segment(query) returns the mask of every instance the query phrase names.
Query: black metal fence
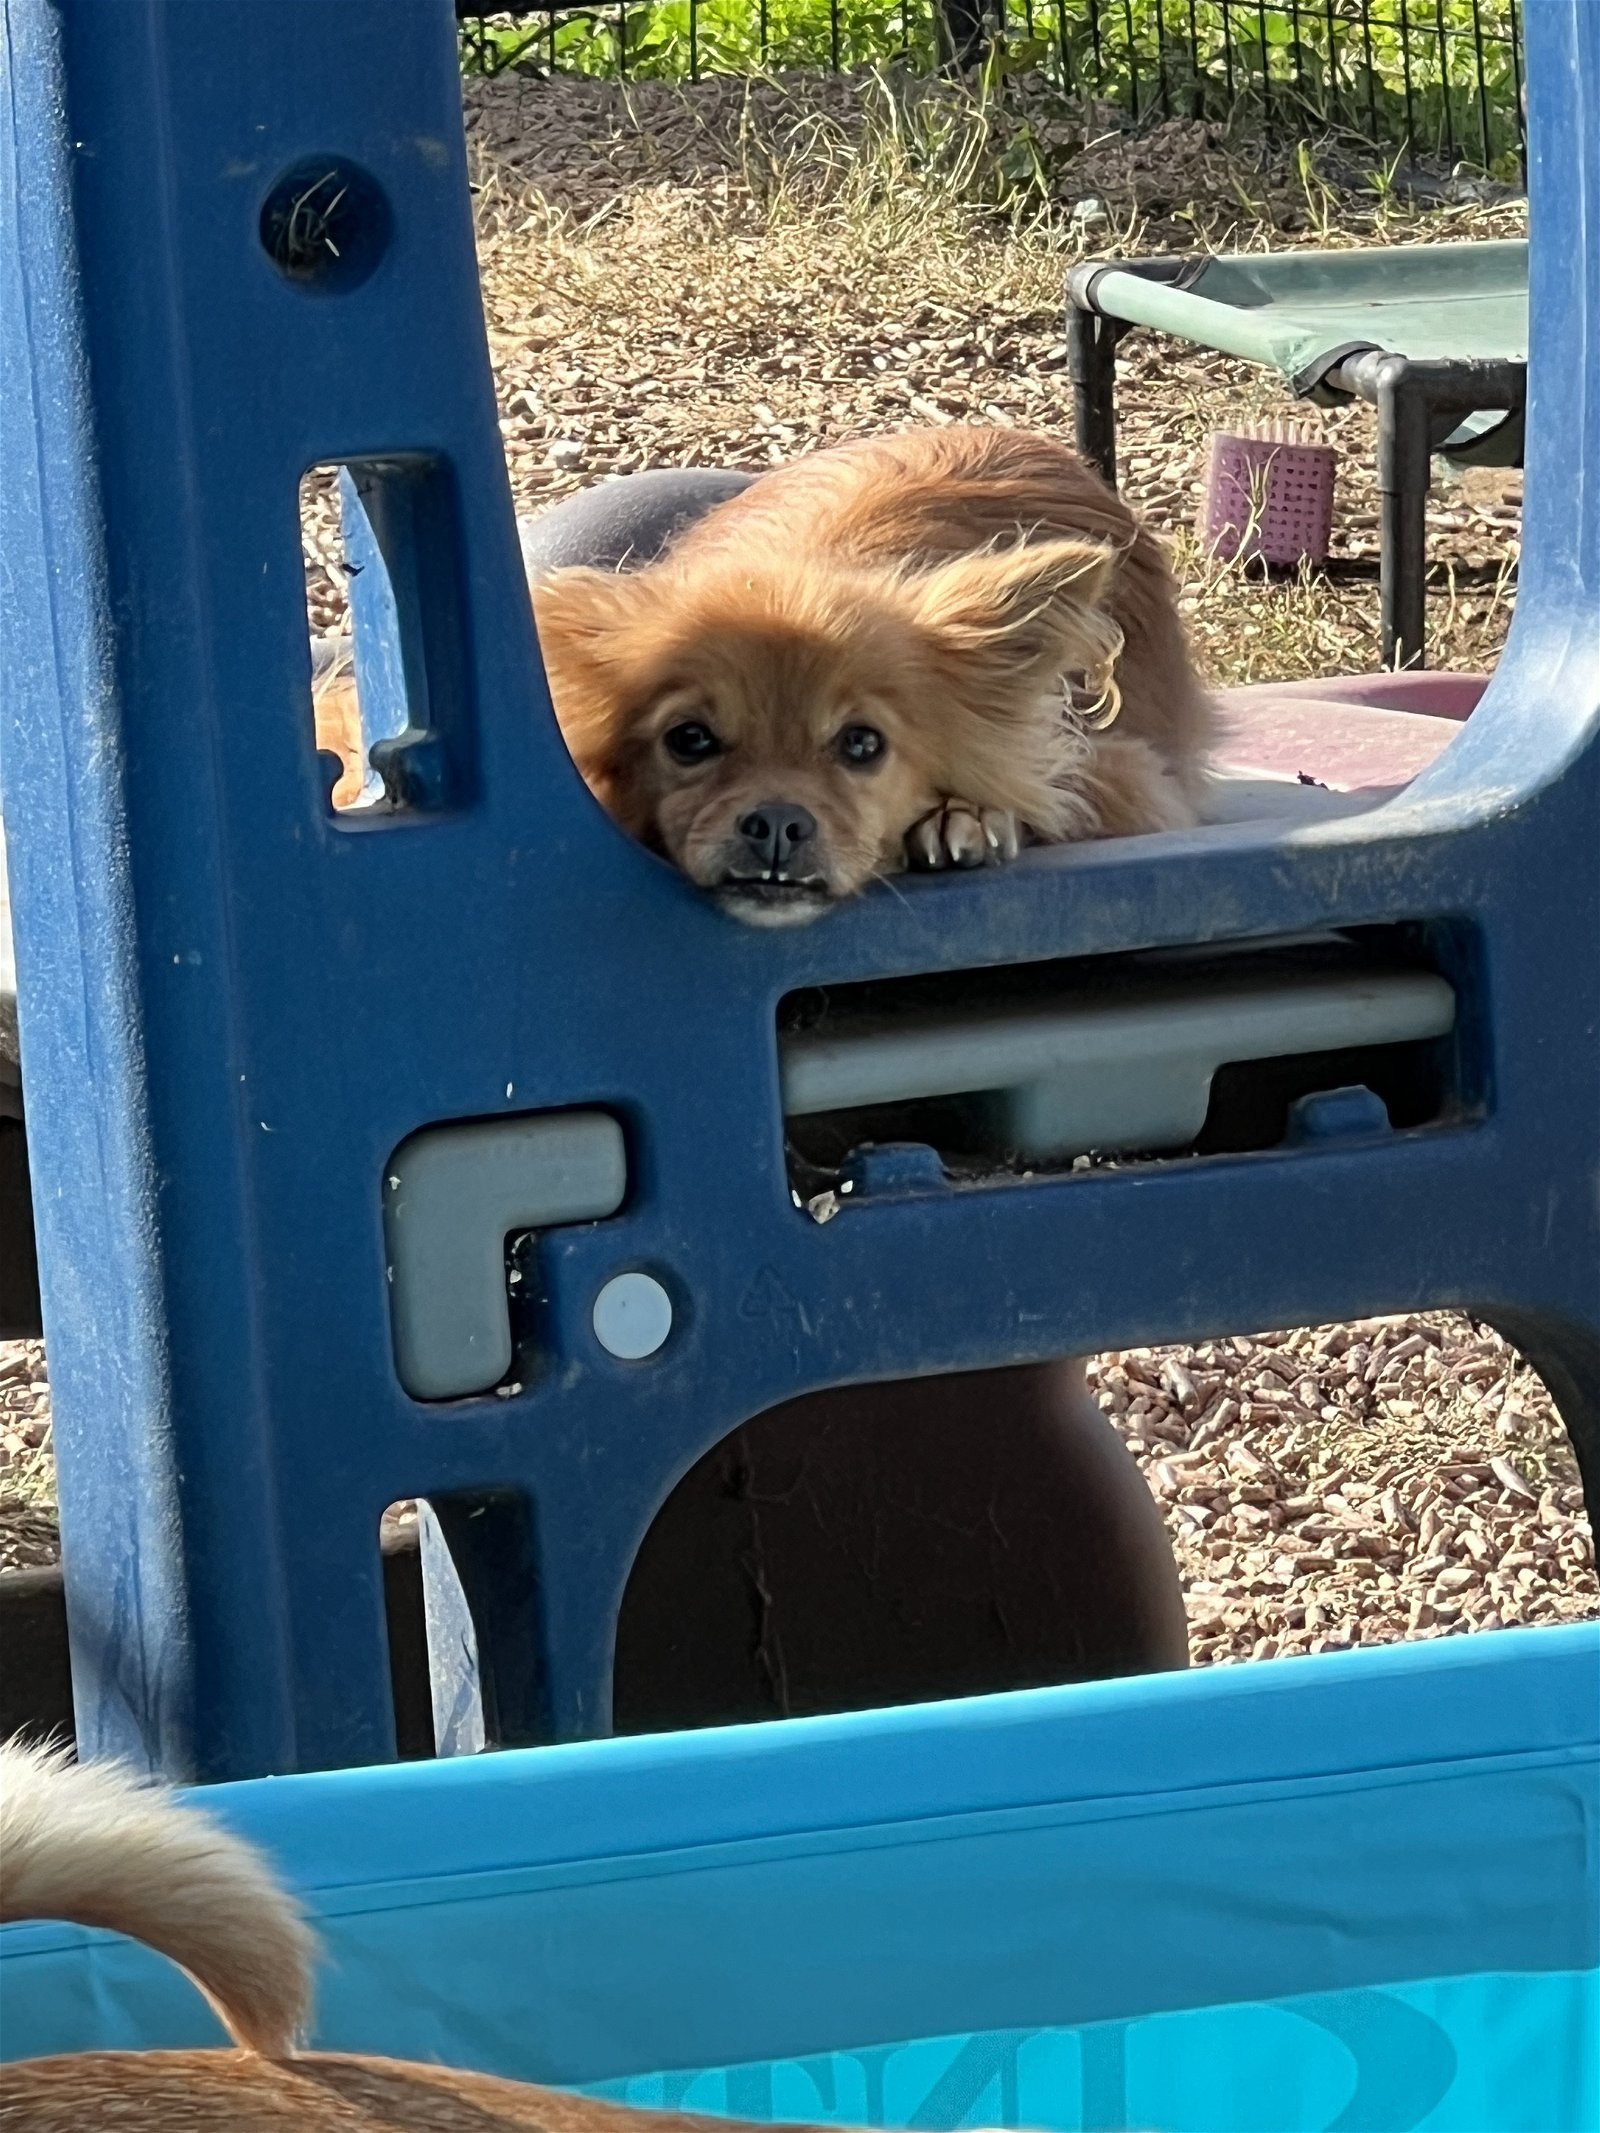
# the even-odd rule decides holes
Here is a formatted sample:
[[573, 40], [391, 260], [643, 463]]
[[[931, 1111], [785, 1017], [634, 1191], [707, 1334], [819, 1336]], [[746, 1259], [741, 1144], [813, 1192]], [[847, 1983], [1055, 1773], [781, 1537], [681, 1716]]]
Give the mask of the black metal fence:
[[512, 65], [635, 78], [699, 79], [703, 74], [820, 68], [840, 72], [873, 65], [976, 67], [991, 56], [1008, 71], [1038, 69], [1067, 94], [1113, 102], [1134, 122], [1165, 116], [1199, 117], [1267, 133], [1343, 132], [1418, 157], [1514, 172], [1523, 151], [1519, 0], [588, 0], [524, 0], [491, 11], [478, 0], [457, 0], [465, 67], [490, 72]]

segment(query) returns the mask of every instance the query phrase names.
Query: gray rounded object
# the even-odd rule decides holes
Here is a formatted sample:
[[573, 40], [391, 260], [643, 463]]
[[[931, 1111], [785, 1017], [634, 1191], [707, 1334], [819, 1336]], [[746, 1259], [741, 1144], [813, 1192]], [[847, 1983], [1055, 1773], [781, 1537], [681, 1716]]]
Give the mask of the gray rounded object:
[[[547, 570], [577, 566], [618, 570], [657, 561], [678, 534], [718, 504], [740, 494], [757, 476], [730, 469], [655, 469], [614, 478], [578, 492], [545, 512], [518, 517], [518, 531], [525, 571], [530, 578]], [[313, 684], [321, 682], [337, 663], [350, 657], [351, 641], [347, 634], [311, 638]]]
[[621, 1611], [616, 1652], [615, 1731], [634, 1733], [809, 1715], [1178, 1669], [1188, 1662], [1184, 1596], [1160, 1509], [1116, 1429], [1087, 1391], [1081, 1361], [840, 1387], [805, 1395], [752, 1418], [694, 1464], [661, 1507], [636, 1558]]
[[518, 520], [524, 564], [530, 576], [546, 570], [581, 565], [618, 570], [657, 561], [677, 535], [711, 509], [745, 490], [757, 476], [728, 469], [654, 469], [619, 477], [573, 494], [551, 510]]

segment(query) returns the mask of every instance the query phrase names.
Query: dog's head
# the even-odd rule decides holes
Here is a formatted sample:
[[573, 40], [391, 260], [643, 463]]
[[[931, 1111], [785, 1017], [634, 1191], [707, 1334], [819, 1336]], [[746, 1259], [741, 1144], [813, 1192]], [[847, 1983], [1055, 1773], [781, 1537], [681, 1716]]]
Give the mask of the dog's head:
[[757, 923], [799, 923], [903, 862], [906, 832], [947, 798], [1008, 810], [1045, 837], [1069, 833], [1075, 816], [1070, 770], [1085, 745], [1062, 697], [1066, 677], [1085, 673], [1107, 683], [1121, 635], [1099, 608], [1115, 569], [1115, 552], [1092, 541], [1058, 539], [962, 556], [921, 570], [849, 568], [802, 558], [749, 568], [725, 556], [693, 569], [669, 562], [626, 575], [577, 568], [552, 572], [534, 585], [535, 612], [558, 718], [583, 776], [614, 815], [738, 915]]

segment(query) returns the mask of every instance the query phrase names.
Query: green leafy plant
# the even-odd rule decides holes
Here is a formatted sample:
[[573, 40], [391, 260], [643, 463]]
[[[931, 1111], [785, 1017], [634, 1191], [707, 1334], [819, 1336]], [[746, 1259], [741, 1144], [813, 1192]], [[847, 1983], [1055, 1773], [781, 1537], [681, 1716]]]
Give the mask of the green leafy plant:
[[[997, 81], [1037, 72], [1068, 94], [1113, 102], [1135, 120], [1176, 114], [1257, 130], [1334, 130], [1506, 171], [1519, 157], [1519, 0], [1197, 0], [986, 0], [995, 32], [983, 67]], [[546, 15], [490, 17], [463, 27], [463, 65], [480, 72], [521, 65], [603, 76], [679, 80], [704, 74], [905, 66], [926, 71], [948, 61], [936, 0], [618, 0], [616, 5], [557, 7]]]

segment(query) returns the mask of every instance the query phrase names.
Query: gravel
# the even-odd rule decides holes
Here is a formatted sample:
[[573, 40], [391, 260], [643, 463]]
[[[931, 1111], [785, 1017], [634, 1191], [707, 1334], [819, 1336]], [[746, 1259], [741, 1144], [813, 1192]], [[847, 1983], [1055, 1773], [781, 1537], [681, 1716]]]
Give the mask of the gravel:
[[1183, 1579], [1194, 1661], [1209, 1664], [1600, 1615], [1593, 1543], [1574, 1453], [1542, 1382], [1494, 1331], [1452, 1314], [1387, 1316], [1336, 1327], [1264, 1333], [1181, 1348], [1139, 1348], [1090, 1362], [1089, 1385], [1128, 1443], [1163, 1511]]

